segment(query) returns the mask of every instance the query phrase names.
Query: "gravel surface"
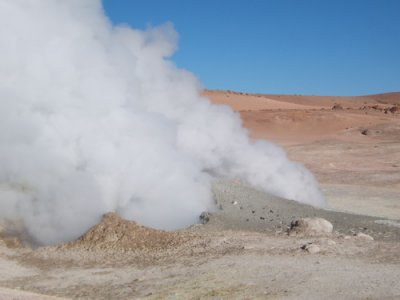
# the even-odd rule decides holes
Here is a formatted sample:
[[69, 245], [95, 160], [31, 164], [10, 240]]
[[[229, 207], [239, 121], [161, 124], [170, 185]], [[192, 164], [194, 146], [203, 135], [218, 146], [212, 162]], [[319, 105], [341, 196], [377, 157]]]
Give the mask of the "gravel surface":
[[242, 183], [236, 182], [220, 181], [215, 183], [213, 189], [217, 205], [216, 211], [212, 212], [207, 226], [221, 229], [244, 230], [250, 230], [262, 232], [281, 233], [287, 231], [292, 221], [300, 218], [311, 217], [318, 217], [326, 219], [332, 223], [337, 234], [348, 235], [354, 235], [361, 232], [371, 235], [375, 240], [400, 241], [400, 228], [397, 226], [390, 226], [390, 224], [397, 224], [397, 221], [325, 209], [321, 209], [306, 205], [267, 194]]

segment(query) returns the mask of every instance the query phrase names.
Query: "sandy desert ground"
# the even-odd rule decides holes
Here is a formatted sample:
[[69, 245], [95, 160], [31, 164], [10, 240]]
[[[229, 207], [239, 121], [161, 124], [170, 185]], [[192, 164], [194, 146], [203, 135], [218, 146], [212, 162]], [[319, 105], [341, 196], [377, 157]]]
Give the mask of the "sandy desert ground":
[[[204, 224], [197, 224], [185, 230], [168, 232], [143, 227], [133, 222], [126, 221], [113, 214], [106, 215], [103, 221], [80, 239], [66, 244], [33, 249], [22, 245], [16, 237], [8, 235], [6, 228], [0, 228], [0, 299], [276, 299], [400, 299], [400, 93], [353, 97], [288, 96], [282, 95], [257, 95], [227, 91], [204, 91], [213, 103], [229, 105], [240, 114], [252, 137], [270, 140], [284, 147], [289, 157], [306, 165], [317, 177], [330, 205], [330, 210], [322, 210], [265, 194], [241, 182], [218, 181], [213, 184], [217, 210], [203, 216]], [[333, 232], [324, 234], [287, 233], [292, 221], [304, 217], [322, 217], [333, 224]]]

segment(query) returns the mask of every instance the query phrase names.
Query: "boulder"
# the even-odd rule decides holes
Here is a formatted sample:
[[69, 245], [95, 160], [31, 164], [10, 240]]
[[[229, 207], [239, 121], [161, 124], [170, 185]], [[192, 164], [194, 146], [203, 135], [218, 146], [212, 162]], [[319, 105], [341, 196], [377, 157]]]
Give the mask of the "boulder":
[[329, 235], [333, 232], [333, 225], [328, 221], [322, 218], [303, 218], [301, 219], [292, 221], [289, 231], [289, 235], [293, 236], [298, 235], [308, 236]]
[[306, 251], [311, 254], [315, 254], [320, 252], [321, 250], [321, 248], [317, 245], [310, 243], [304, 245], [300, 248]]
[[367, 234], [360, 232], [356, 234], [356, 237], [360, 239], [369, 240], [371, 241], [375, 239], [371, 236]]
[[199, 217], [201, 224], [205, 224], [209, 222], [211, 214], [208, 212], [202, 212]]

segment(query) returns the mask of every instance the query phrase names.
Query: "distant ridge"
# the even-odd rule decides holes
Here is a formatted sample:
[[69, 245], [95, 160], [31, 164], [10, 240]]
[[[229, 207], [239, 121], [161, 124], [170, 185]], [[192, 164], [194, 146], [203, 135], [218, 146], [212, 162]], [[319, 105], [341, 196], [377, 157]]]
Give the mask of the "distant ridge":
[[270, 98], [279, 97], [305, 97], [309, 98], [318, 97], [322, 97], [345, 98], [361, 98], [368, 97], [366, 98], [386, 99], [390, 100], [392, 98], [400, 98], [400, 91], [396, 92], [388, 92], [375, 94], [371, 94], [351, 96], [319, 95], [296, 94], [279, 94], [259, 93], [243, 92], [241, 91], [217, 89], [213, 90], [214, 89], [204, 89], [204, 93], [224, 93], [240, 95], [263, 96]]
[[217, 95], [234, 95], [240, 97], [266, 98], [286, 102], [307, 105], [330, 105], [333, 103], [349, 102], [355, 105], [362, 105], [367, 103], [370, 105], [379, 104], [400, 105], [400, 92], [393, 92], [378, 94], [354, 96], [328, 96], [306, 95], [265, 94], [251, 93], [227, 90], [204, 90], [203, 94], [211, 98]]

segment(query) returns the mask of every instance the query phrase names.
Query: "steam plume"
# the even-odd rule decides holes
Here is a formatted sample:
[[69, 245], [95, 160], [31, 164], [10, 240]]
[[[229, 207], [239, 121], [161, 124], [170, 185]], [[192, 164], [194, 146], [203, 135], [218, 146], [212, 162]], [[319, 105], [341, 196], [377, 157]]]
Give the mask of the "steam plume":
[[211, 182], [214, 177], [239, 178], [259, 188], [280, 196], [315, 205], [323, 205], [324, 201], [313, 176], [302, 166], [288, 160], [283, 150], [265, 141], [251, 142], [238, 116], [229, 107], [213, 105], [200, 95], [201, 87], [193, 74], [177, 68], [168, 58], [176, 51], [177, 34], [171, 24], [142, 31], [122, 26], [113, 26], [103, 13], [101, 2], [97, 0], [0, 0], [0, 219], [21, 223], [38, 243], [49, 244], [76, 238], [97, 222], [102, 214], [108, 211], [116, 211], [126, 218], [154, 227], [169, 229], [184, 227], [196, 222], [200, 212], [212, 207]]

